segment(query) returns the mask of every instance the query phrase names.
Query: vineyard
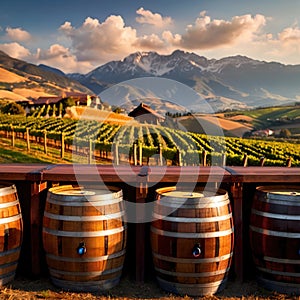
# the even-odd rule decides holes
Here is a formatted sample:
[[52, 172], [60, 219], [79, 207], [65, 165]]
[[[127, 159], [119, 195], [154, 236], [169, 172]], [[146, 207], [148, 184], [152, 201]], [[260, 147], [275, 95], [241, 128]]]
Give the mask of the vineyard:
[[30, 136], [37, 143], [44, 144], [51, 140], [54, 146], [62, 145], [64, 151], [80, 152], [84, 154], [92, 151], [94, 157], [96, 152], [101, 153], [114, 159], [118, 156], [118, 163], [126, 160], [136, 164], [153, 159], [159, 160], [160, 155], [160, 164], [199, 165], [225, 165], [232, 166], [245, 165], [245, 160], [248, 165], [285, 166], [288, 160], [292, 166], [300, 166], [300, 145], [295, 143], [216, 136], [210, 136], [177, 130], [157, 125], [131, 123], [124, 126], [89, 120], [76, 120], [64, 118], [50, 118], [0, 115], [0, 135], [16, 139], [26, 139]]

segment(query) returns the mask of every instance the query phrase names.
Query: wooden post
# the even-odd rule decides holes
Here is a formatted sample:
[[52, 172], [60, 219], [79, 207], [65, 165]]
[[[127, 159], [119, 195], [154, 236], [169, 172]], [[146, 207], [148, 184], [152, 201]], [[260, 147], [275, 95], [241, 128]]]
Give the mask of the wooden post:
[[47, 148], [47, 130], [44, 130], [44, 152], [47, 156], [48, 153]]
[[182, 159], [182, 155], [180, 150], [178, 148], [177, 151], [177, 162], [178, 166], [182, 166], [183, 164]]
[[64, 141], [65, 137], [65, 133], [63, 131], [61, 134], [61, 156], [62, 160], [64, 158], [65, 146], [65, 139]]
[[233, 205], [234, 205], [233, 209], [235, 213], [234, 222], [234, 263], [236, 276], [238, 281], [243, 281], [244, 273], [243, 275], [244, 269], [243, 270], [244, 263], [243, 238], [243, 186], [242, 182], [232, 183], [231, 190], [233, 201]]
[[162, 150], [162, 145], [163, 144], [159, 143], [158, 150], [159, 157], [159, 161], [158, 165], [161, 166], [163, 165], [163, 161]]
[[135, 142], [133, 145], [133, 152], [134, 164], [136, 167], [137, 163], [137, 145]]
[[264, 166], [265, 161], [265, 157], [261, 157], [260, 160], [260, 166]]
[[142, 165], [143, 165], [143, 155], [142, 148], [142, 144], [143, 143], [139, 142], [139, 164]]
[[43, 218], [41, 212], [42, 203], [41, 198], [41, 192], [47, 188], [47, 182], [31, 182], [31, 191], [30, 214], [30, 223], [31, 229], [30, 227], [31, 239], [31, 251], [32, 271], [33, 275], [40, 275], [41, 271], [41, 251], [40, 246], [42, 243], [41, 237], [42, 235], [42, 226]]
[[141, 205], [146, 202], [146, 198], [148, 193], [148, 175], [141, 172], [145, 166], [143, 166], [141, 171], [139, 175], [137, 175], [136, 188], [136, 198], [135, 200], [137, 204], [136, 209], [136, 229], [135, 258], [136, 256], [135, 264], [136, 282], [144, 282], [145, 274], [146, 249], [145, 247], [146, 237], [145, 232], [146, 228], [145, 223], [145, 206]]
[[119, 142], [117, 141], [114, 146], [114, 159], [115, 165], [119, 165]]
[[248, 155], [245, 153], [243, 157], [243, 166], [246, 167], [247, 167], [248, 163]]
[[11, 127], [12, 131], [11, 140], [12, 147], [16, 146], [15, 145], [15, 134], [13, 126]]
[[207, 152], [208, 151], [204, 150], [202, 152], [202, 164], [203, 166], [207, 166]]
[[27, 151], [30, 152], [30, 139], [29, 132], [30, 128], [26, 128], [26, 135], [27, 147]]
[[292, 163], [292, 158], [291, 157], [287, 159], [286, 164], [287, 167], [291, 167]]
[[221, 160], [222, 158], [221, 164], [222, 166], [226, 166], [226, 153], [222, 153], [222, 157]]
[[88, 164], [91, 164], [93, 159], [93, 143], [92, 139], [89, 139], [89, 149], [88, 153], [89, 151], [88, 156]]

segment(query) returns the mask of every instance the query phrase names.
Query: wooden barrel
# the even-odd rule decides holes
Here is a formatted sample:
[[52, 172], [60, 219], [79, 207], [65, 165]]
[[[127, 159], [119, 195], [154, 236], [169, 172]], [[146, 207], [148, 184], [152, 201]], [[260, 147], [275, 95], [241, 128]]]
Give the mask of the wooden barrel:
[[13, 280], [15, 276], [20, 254], [23, 232], [23, 225], [20, 205], [15, 185], [10, 183], [0, 183], [0, 285], [3, 285]]
[[44, 214], [43, 223], [43, 243], [51, 279], [54, 284], [66, 290], [79, 291], [103, 291], [113, 287], [119, 283], [122, 272], [126, 248], [126, 237], [127, 231], [125, 223], [125, 213], [123, 205], [122, 190], [118, 188], [102, 189], [86, 187], [66, 185], [50, 188], [48, 192]]
[[181, 295], [198, 296], [214, 294], [225, 288], [231, 264], [233, 254], [234, 236], [234, 228], [230, 202], [227, 192], [223, 190], [209, 191], [195, 190], [191, 193], [187, 191], [176, 189], [176, 187], [169, 187], [156, 190], [156, 202], [154, 210], [154, 216], [155, 220], [151, 222], [151, 242], [153, 259], [158, 281], [160, 286], [167, 291]]
[[253, 257], [257, 272], [257, 277], [260, 284], [267, 289], [284, 293], [295, 293], [300, 294], [300, 187], [276, 186], [259, 186], [256, 190], [252, 205], [250, 220], [250, 243]]

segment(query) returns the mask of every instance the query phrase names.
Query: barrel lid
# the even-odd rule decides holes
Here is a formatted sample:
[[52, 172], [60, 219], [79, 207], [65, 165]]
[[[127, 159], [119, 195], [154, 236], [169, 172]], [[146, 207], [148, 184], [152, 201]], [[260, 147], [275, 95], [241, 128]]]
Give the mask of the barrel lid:
[[165, 187], [157, 189], [156, 192], [159, 196], [161, 200], [164, 199], [167, 201], [177, 202], [181, 203], [186, 201], [198, 203], [199, 201], [204, 203], [213, 202], [227, 201], [228, 195], [225, 190], [217, 189], [205, 189], [197, 187], [193, 189], [187, 189], [183, 187], [177, 188], [175, 185], [170, 187]]
[[283, 191], [268, 191], [268, 193], [279, 195], [292, 196], [300, 196], [300, 191], [290, 190], [287, 190]]
[[105, 201], [109, 199], [117, 198], [122, 197], [122, 190], [118, 188], [113, 187], [113, 188], [108, 187], [106, 188], [101, 188], [78, 186], [66, 185], [55, 187], [49, 189], [49, 194], [56, 198], [60, 198], [65, 201]]
[[165, 192], [161, 194], [161, 195], [165, 197], [169, 197], [184, 198], [197, 198], [204, 197], [204, 195], [203, 193], [195, 192], [181, 191], [173, 190], [175, 191]]
[[56, 191], [55, 194], [60, 195], [64, 195], [69, 196], [67, 195], [74, 196], [88, 196], [97, 194], [93, 191], [81, 190], [75, 190], [67, 189], [69, 190], [64, 190]]
[[300, 200], [300, 187], [295, 186], [291, 187], [285, 186], [278, 186], [280, 187], [273, 186], [267, 187], [269, 186], [260, 186], [262, 187], [257, 187], [257, 191], [264, 193], [265, 193], [267, 198], [271, 200], [281, 200], [297, 202]]
[[3, 196], [8, 195], [14, 193], [16, 193], [16, 187], [13, 183], [7, 182], [0, 182], [0, 196]]
[[9, 182], [2, 182], [4, 181], [0, 182], [0, 189], [5, 188], [15, 188], [15, 185], [13, 183]]

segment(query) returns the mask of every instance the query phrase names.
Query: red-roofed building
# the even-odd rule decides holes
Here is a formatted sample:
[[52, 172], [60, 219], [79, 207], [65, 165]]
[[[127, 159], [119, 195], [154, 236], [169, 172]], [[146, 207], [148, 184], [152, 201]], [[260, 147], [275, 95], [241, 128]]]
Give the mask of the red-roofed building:
[[51, 96], [42, 96], [44, 97], [40, 97], [34, 101], [33, 102], [32, 104], [35, 106], [38, 106], [50, 104], [55, 104], [62, 100], [62, 98], [61, 97]]
[[151, 107], [143, 103], [142, 103], [127, 115], [134, 118], [141, 123], [157, 124], [165, 121], [165, 117], [156, 112], [155, 110], [151, 109]]

